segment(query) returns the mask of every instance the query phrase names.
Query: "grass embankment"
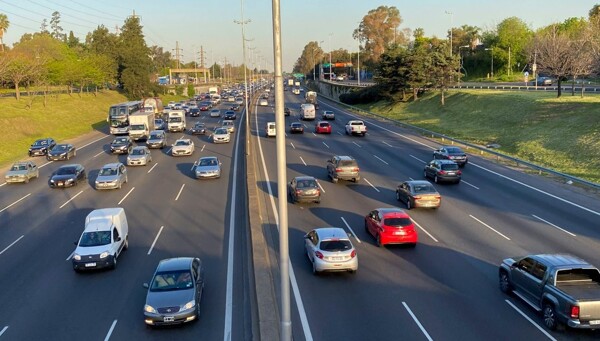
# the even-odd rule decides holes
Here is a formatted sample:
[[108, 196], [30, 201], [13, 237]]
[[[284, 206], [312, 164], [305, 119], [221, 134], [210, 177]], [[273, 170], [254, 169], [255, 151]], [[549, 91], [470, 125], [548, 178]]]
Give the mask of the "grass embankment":
[[482, 145], [495, 142], [500, 145], [499, 151], [568, 174], [596, 182], [600, 182], [600, 95], [588, 95], [583, 98], [567, 94], [557, 99], [555, 93], [488, 91], [450, 91], [447, 96], [445, 106], [440, 106], [440, 92], [426, 94], [416, 102], [404, 103], [387, 103], [381, 102], [360, 106], [365, 110], [469, 142]]

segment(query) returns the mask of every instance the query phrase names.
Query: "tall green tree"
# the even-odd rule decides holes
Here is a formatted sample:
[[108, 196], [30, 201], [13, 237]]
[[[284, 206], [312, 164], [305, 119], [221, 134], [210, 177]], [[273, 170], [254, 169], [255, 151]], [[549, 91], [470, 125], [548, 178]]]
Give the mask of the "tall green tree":
[[393, 6], [381, 6], [376, 9], [371, 10], [364, 16], [358, 27], [353, 31], [353, 37], [364, 44], [364, 60], [367, 65], [373, 65], [378, 62], [380, 57], [390, 45], [404, 44], [408, 41], [404, 31], [399, 31], [398, 27], [402, 22], [399, 10]]
[[512, 73], [516, 64], [523, 67], [528, 63], [529, 57], [527, 53], [526, 48], [533, 39], [533, 32], [524, 21], [516, 17], [509, 17], [498, 24], [497, 29], [497, 43], [493, 45], [494, 61], [497, 70], [506, 70], [506, 73]]
[[299, 73], [308, 74], [312, 74], [313, 67], [319, 64], [323, 57], [324, 53], [317, 41], [311, 41], [306, 44], [303, 50], [301, 55], [295, 63], [293, 71]]
[[64, 41], [65, 39], [65, 34], [63, 33], [63, 29], [61, 25], [60, 26], [61, 17], [60, 12], [56, 11], [51, 14], [53, 15], [52, 16], [50, 22], [51, 33], [52, 37], [58, 40]]
[[10, 25], [10, 23], [6, 15], [2, 13], [0, 13], [0, 51], [4, 53], [4, 45], [3, 38], [4, 34], [8, 29]]
[[150, 92], [151, 86], [149, 76], [152, 70], [152, 62], [150, 58], [150, 51], [145, 42], [139, 18], [133, 16], [126, 19], [121, 31], [119, 45], [119, 59], [118, 78], [123, 87], [126, 94], [130, 99], [138, 99], [144, 96]]

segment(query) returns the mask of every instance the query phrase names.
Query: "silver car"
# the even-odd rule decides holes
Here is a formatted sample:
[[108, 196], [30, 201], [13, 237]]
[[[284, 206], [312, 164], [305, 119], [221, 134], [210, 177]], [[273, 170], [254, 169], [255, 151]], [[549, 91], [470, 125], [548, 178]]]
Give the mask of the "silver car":
[[28, 161], [20, 162], [14, 163], [10, 170], [6, 173], [5, 178], [6, 183], [14, 183], [21, 182], [28, 183], [31, 178], [39, 178], [39, 170], [35, 163]]
[[191, 139], [187, 139], [183, 138], [185, 139], [180, 139], [176, 140], [174, 144], [172, 146], [171, 152], [172, 156], [191, 155], [192, 155], [195, 149], [193, 141]]
[[221, 116], [220, 109], [212, 109], [210, 112], [210, 117], [219, 117]]
[[224, 120], [222, 124], [222, 127], [227, 129], [229, 133], [234, 133], [235, 131], [235, 125], [234, 121], [228, 120]]
[[132, 150], [128, 155], [127, 160], [127, 166], [140, 165], [146, 165], [152, 161], [151, 151], [145, 146], [135, 146]]
[[162, 149], [167, 144], [166, 137], [166, 133], [162, 130], [155, 130], [150, 132], [150, 136], [146, 142], [146, 146], [149, 148], [158, 148]]
[[348, 271], [354, 274], [358, 269], [358, 257], [356, 251], [347, 234], [342, 228], [334, 227], [327, 227], [323, 228], [318, 228], [311, 231], [304, 236], [306, 254], [312, 265], [313, 274], [317, 275], [321, 272], [328, 271]]
[[201, 157], [195, 164], [195, 176], [197, 179], [210, 178], [220, 178], [221, 174], [221, 163], [218, 158], [214, 156], [208, 157]]
[[120, 163], [111, 163], [105, 165], [101, 168], [95, 181], [95, 187], [97, 190], [106, 189], [118, 189], [122, 188], [122, 185], [128, 181], [127, 174], [127, 170], [124, 164]]
[[148, 289], [144, 309], [144, 322], [148, 325], [153, 326], [177, 324], [181, 324], [192, 321], [197, 320], [200, 314], [200, 305], [205, 281], [204, 276], [204, 270], [200, 258], [181, 257], [177, 258], [165, 259], [160, 261], [150, 283], [144, 283], [144, 287]]
[[226, 143], [230, 142], [230, 134], [227, 128], [221, 127], [222, 128], [217, 128], [212, 135], [213, 143]]

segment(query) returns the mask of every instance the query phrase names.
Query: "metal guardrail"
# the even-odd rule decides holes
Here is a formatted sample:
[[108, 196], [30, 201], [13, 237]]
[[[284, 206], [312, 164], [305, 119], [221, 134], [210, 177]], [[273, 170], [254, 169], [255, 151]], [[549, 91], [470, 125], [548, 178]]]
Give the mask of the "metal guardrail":
[[437, 137], [443, 140], [447, 140], [479, 151], [481, 155], [487, 153], [496, 156], [497, 160], [501, 158], [516, 163], [517, 166], [525, 166], [541, 173], [547, 173], [563, 179], [568, 183], [576, 183], [593, 188], [600, 191], [600, 184], [566, 174], [514, 157], [492, 150], [489, 148], [477, 145], [456, 139], [449, 136], [395, 120], [340, 102], [319, 92], [319, 95], [346, 108], [359, 113], [378, 118], [383, 120], [392, 122], [397, 125], [420, 132], [423, 135], [427, 135], [433, 138]]

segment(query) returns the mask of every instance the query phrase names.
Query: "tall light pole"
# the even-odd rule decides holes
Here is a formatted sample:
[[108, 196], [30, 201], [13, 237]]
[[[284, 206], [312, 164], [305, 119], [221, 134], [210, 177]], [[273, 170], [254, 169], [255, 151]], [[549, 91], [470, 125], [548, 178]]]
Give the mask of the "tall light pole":
[[467, 75], [467, 72], [463, 65], [463, 54], [461, 53], [461, 49], [464, 48], [470, 48], [470, 46], [469, 45], [465, 45], [463, 46], [459, 46], [458, 50], [460, 57], [460, 61], [458, 79], [458, 83], [460, 84], [461, 75], [460, 74], [461, 70], [463, 70], [465, 71], [465, 75]]
[[247, 67], [246, 50], [245, 25], [251, 22], [250, 18], [249, 20], [244, 20], [244, 0], [241, 0], [241, 21], [234, 20], [234, 22], [241, 25], [242, 37], [243, 60], [244, 70], [244, 83], [245, 105], [245, 118], [246, 140], [246, 155], [250, 155], [250, 128], [249, 124], [248, 97]]
[[360, 39], [358, 39], [358, 46], [357, 63], [357, 83], [359, 87], [360, 85]]
[[493, 59], [494, 61], [493, 56], [493, 47], [489, 47], [491, 48], [485, 48], [486, 52], [488, 49], [491, 53], [491, 78], [495, 77], [494, 76]]
[[451, 15], [450, 16], [451, 25], [450, 30], [450, 56], [452, 56], [452, 49], [453, 41], [452, 43], [453, 35], [452, 29], [453, 23], [453, 12], [445, 11], [445, 14]]
[[330, 49], [329, 56], [329, 63], [330, 69], [329, 76], [329, 80], [332, 81], [331, 76], [332, 78], [332, 51], [331, 40], [333, 33], [330, 33], [329, 36], [329, 45]]

